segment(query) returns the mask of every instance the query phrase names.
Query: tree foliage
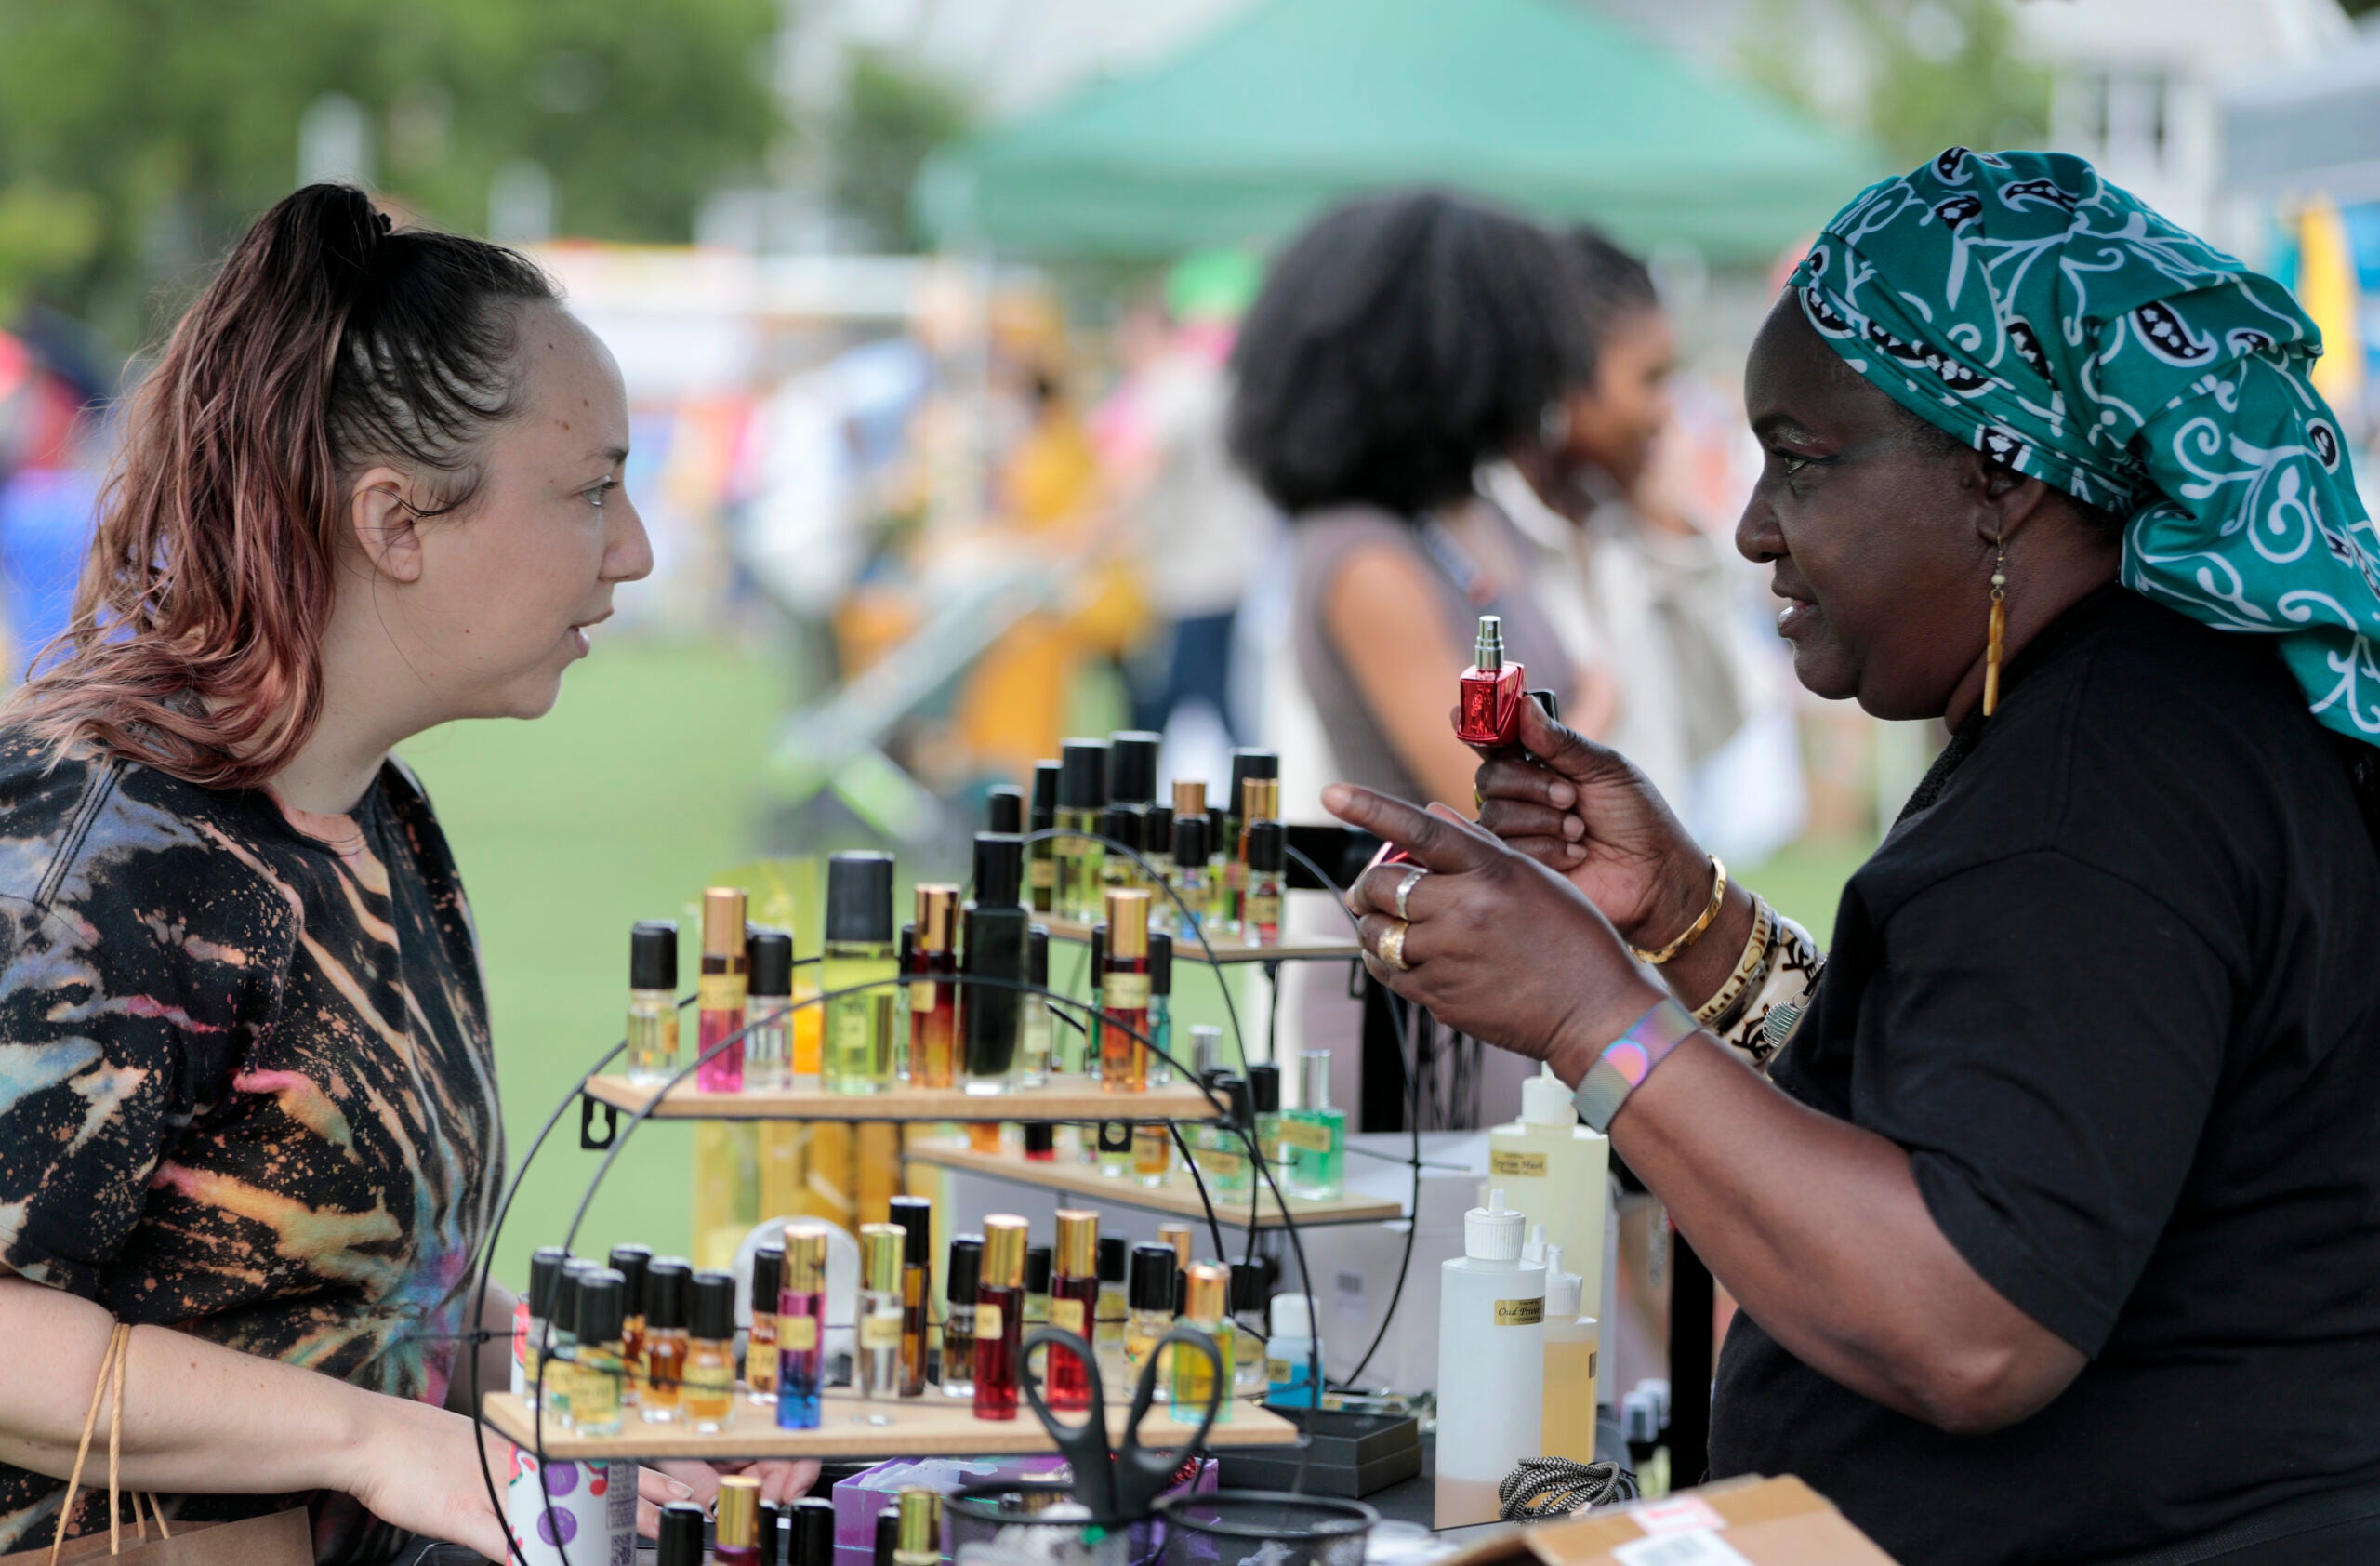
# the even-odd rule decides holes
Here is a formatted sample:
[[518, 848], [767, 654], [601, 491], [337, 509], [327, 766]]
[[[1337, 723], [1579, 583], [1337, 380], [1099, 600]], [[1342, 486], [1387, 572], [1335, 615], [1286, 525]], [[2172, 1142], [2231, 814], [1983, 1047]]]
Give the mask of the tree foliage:
[[969, 102], [957, 87], [892, 54], [857, 46], [850, 51], [842, 101], [829, 129], [827, 150], [833, 161], [835, 205], [865, 230], [871, 244], [883, 248], [909, 248], [921, 243], [910, 221], [910, 193], [922, 161], [935, 147], [964, 133], [972, 118]]
[[253, 215], [294, 186], [300, 116], [326, 91], [345, 94], [365, 108], [374, 130], [378, 191], [431, 221], [469, 232], [483, 230], [492, 173], [509, 159], [534, 159], [551, 174], [563, 232], [623, 240], [684, 241], [695, 205], [720, 183], [753, 176], [782, 126], [765, 71], [779, 12], [772, 0], [0, 0], [0, 311], [34, 298], [99, 323], [122, 344], [139, 339]]

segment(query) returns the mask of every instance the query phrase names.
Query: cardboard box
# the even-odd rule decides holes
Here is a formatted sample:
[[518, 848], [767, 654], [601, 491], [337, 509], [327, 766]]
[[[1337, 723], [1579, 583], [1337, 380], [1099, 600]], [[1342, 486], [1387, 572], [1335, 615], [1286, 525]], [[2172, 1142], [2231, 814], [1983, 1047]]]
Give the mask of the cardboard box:
[[1500, 1535], [1440, 1562], [1436, 1566], [1895, 1566], [1894, 1562], [1822, 1497], [1796, 1478], [1764, 1479], [1747, 1476], [1673, 1494], [1661, 1500], [1636, 1502]]

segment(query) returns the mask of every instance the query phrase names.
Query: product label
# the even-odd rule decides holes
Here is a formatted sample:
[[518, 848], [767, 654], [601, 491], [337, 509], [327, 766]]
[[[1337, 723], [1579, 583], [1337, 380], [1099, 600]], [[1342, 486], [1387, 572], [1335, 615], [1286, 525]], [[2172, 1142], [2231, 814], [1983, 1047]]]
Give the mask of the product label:
[[1054, 887], [1056, 868], [1054, 858], [1038, 856], [1027, 859], [1027, 883], [1030, 887], [1038, 890]]
[[778, 1347], [774, 1341], [761, 1342], [757, 1339], [747, 1344], [745, 1372], [747, 1383], [753, 1391], [765, 1393], [776, 1390], [778, 1383]]
[[912, 981], [909, 986], [912, 1014], [924, 1014], [933, 1012], [938, 1002], [939, 987], [934, 981]]
[[1238, 1153], [1202, 1148], [1197, 1151], [1196, 1161], [1201, 1170], [1220, 1179], [1236, 1178], [1248, 1168], [1246, 1157]]
[[1105, 976], [1103, 987], [1103, 1003], [1109, 1010], [1144, 1010], [1148, 1005], [1151, 993], [1150, 979], [1146, 974], [1124, 973], [1112, 973]]
[[1501, 1149], [1490, 1149], [1490, 1174], [1496, 1176], [1543, 1178], [1548, 1174], [1547, 1156], [1542, 1152], [1527, 1152]]
[[863, 1348], [877, 1349], [898, 1348], [901, 1334], [902, 1317], [896, 1313], [872, 1313], [862, 1318], [859, 1323], [859, 1338]]
[[1083, 1303], [1075, 1299], [1052, 1298], [1051, 1305], [1050, 1326], [1081, 1335], [1085, 1329], [1085, 1312]]
[[747, 1001], [747, 980], [744, 975], [717, 975], [706, 974], [699, 976], [697, 989], [699, 1009], [703, 1011], [742, 1011]]
[[833, 1059], [840, 1069], [872, 1069], [876, 1031], [873, 1026], [877, 1008], [868, 995], [847, 996], [829, 1003], [827, 1044]]
[[1746, 1557], [1711, 1533], [1683, 1533], [1646, 1538], [1620, 1545], [1610, 1551], [1611, 1559], [1620, 1566], [1752, 1566]]
[[780, 1315], [777, 1319], [777, 1337], [781, 1352], [806, 1352], [816, 1349], [819, 1340], [818, 1319], [809, 1315]]
[[1247, 897], [1244, 922], [1249, 925], [1265, 929], [1277, 929], [1281, 916], [1282, 898], [1278, 893], [1252, 893]]
[[1317, 1152], [1330, 1152], [1334, 1145], [1333, 1130], [1329, 1124], [1294, 1119], [1285, 1115], [1280, 1121], [1278, 1132], [1279, 1139], [1283, 1146], [1299, 1148]]
[[733, 1364], [723, 1358], [713, 1360], [707, 1356], [690, 1364], [683, 1376], [682, 1387], [686, 1394], [696, 1397], [707, 1395], [722, 1398], [732, 1392], [734, 1384]]
[[1540, 1325], [1543, 1320], [1543, 1303], [1541, 1298], [1501, 1300], [1495, 1302], [1494, 1314], [1494, 1324], [1501, 1327]]
[[1649, 1503], [1633, 1509], [1631, 1514], [1646, 1535], [1715, 1532], [1727, 1526], [1725, 1517], [1699, 1496], [1679, 1495]]
[[997, 1339], [1002, 1335], [1003, 1321], [1001, 1307], [991, 1304], [979, 1304], [976, 1308], [974, 1335], [979, 1339]]

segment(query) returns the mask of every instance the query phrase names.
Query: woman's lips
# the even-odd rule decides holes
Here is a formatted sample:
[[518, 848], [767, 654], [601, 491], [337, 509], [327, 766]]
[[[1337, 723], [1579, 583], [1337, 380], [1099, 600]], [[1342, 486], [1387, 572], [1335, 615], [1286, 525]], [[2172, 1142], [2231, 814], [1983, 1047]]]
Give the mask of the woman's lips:
[[1818, 606], [1810, 600], [1786, 597], [1778, 614], [1776, 623], [1778, 635], [1789, 640], [1793, 639], [1814, 623], [1820, 612]]

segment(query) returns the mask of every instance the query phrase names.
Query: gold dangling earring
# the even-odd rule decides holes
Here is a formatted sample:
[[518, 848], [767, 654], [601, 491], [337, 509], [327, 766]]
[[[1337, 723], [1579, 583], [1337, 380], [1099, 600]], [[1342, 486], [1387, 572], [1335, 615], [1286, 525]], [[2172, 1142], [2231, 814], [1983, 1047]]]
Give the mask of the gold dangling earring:
[[1988, 640], [1981, 711], [1987, 719], [1993, 713], [1997, 705], [2005, 622], [2004, 589], [2006, 584], [2004, 541], [1995, 540], [1997, 555], [1994, 571], [1990, 578], [1990, 606], [1988, 626]]

